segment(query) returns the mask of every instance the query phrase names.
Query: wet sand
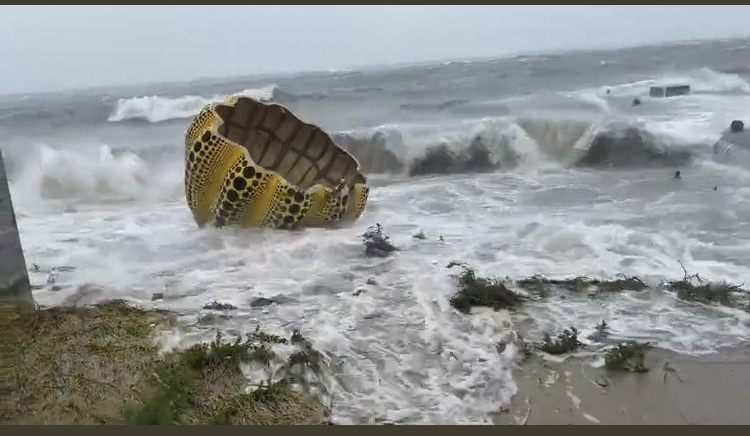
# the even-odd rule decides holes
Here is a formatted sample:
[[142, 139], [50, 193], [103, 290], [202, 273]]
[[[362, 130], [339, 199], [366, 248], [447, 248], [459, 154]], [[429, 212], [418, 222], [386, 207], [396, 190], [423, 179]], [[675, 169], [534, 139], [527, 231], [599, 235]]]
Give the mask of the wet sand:
[[[591, 361], [572, 357], [562, 362], [553, 362], [534, 356], [519, 365], [514, 374], [519, 388], [509, 408], [500, 414], [499, 423], [506, 424], [708, 424], [750, 424], [750, 347], [739, 349], [724, 350], [715, 354], [698, 357], [685, 356], [657, 349], [650, 350], [645, 360], [650, 372], [642, 374], [608, 374], [604, 368], [591, 366]], [[665, 363], [674, 370], [664, 370]]]

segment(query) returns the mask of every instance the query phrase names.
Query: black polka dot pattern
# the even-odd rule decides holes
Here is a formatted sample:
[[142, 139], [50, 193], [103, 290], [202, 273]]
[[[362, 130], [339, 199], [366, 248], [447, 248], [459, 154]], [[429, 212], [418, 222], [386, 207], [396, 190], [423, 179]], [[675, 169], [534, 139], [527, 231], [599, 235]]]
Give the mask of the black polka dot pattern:
[[[369, 189], [365, 184], [355, 184], [342, 193], [322, 190], [318, 185], [307, 192], [290, 185], [278, 174], [258, 166], [243, 147], [226, 139], [218, 129], [222, 122], [213, 105], [208, 105], [194, 118], [185, 135], [185, 195], [189, 207], [200, 226], [211, 221], [218, 227], [233, 225], [281, 228], [293, 228], [302, 224], [316, 226], [359, 217], [366, 205]], [[220, 104], [231, 106], [237, 103], [235, 98]], [[217, 174], [224, 174], [222, 181], [213, 181]]]

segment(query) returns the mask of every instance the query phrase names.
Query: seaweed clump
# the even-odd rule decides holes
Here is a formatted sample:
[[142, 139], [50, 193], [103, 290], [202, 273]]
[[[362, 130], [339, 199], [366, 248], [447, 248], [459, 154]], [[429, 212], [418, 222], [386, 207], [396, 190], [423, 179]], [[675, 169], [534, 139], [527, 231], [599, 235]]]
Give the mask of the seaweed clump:
[[697, 274], [688, 274], [685, 268], [681, 264], [684, 274], [683, 278], [679, 280], [667, 281], [666, 288], [671, 291], [676, 293], [677, 297], [682, 300], [707, 304], [717, 304], [728, 307], [737, 308], [750, 309], [747, 301], [748, 291], [742, 288], [743, 285], [734, 285], [725, 281], [716, 283], [705, 281]]
[[459, 291], [450, 298], [450, 304], [459, 311], [465, 314], [469, 314], [473, 306], [478, 306], [489, 307], [495, 310], [502, 309], [514, 309], [525, 300], [523, 297], [507, 288], [504, 283], [494, 278], [479, 277], [472, 268], [464, 267], [464, 269], [458, 277], [458, 285]]
[[541, 350], [549, 354], [555, 355], [559, 355], [574, 352], [583, 345], [578, 339], [578, 330], [574, 327], [570, 327], [569, 329], [565, 329], [561, 334], [560, 332], [554, 340], [549, 334], [545, 332], [542, 343], [537, 347]]
[[612, 371], [639, 373], [644, 373], [650, 371], [645, 365], [645, 354], [653, 347], [648, 343], [642, 343], [635, 341], [628, 341], [613, 348], [607, 351], [605, 355], [605, 366], [607, 370]]
[[528, 291], [535, 292], [543, 297], [549, 295], [551, 288], [557, 288], [573, 292], [613, 293], [627, 291], [642, 291], [648, 287], [639, 277], [627, 277], [619, 274], [615, 280], [602, 280], [581, 276], [568, 279], [550, 279], [539, 276], [534, 276], [519, 280], [516, 282], [518, 286]]

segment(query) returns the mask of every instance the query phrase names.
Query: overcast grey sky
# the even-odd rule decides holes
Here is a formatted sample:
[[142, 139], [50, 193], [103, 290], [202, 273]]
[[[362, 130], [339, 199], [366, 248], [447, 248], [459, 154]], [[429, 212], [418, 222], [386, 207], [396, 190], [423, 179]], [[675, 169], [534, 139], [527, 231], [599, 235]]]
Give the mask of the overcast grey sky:
[[37, 91], [127, 83], [189, 80], [200, 77], [332, 69], [374, 64], [412, 62], [436, 59], [502, 55], [517, 52], [631, 45], [676, 40], [744, 36], [750, 34], [750, 7], [744, 6], [0, 6], [0, 93]]

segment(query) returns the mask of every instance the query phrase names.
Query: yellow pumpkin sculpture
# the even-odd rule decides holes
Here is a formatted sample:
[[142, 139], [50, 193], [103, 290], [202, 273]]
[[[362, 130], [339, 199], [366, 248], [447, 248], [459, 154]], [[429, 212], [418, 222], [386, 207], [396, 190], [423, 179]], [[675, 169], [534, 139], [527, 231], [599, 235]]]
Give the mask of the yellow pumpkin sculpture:
[[326, 227], [354, 221], [360, 217], [367, 203], [369, 187], [356, 159], [332, 140], [330, 136], [317, 126], [302, 121], [284, 106], [274, 103], [266, 103], [244, 96], [231, 96], [224, 101], [206, 105], [190, 124], [185, 137], [185, 191], [187, 203], [198, 226], [203, 227], [207, 225], [277, 228], [314, 227]]

